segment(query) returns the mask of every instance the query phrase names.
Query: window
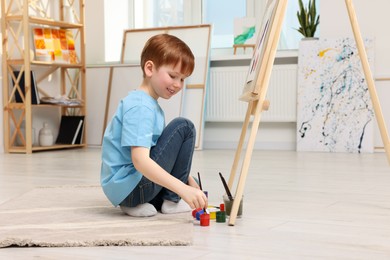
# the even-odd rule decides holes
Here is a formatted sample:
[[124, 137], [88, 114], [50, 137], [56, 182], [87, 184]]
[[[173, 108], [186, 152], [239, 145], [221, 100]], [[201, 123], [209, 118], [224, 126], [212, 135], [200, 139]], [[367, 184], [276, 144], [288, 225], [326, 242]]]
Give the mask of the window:
[[134, 0], [134, 6], [135, 10], [134, 15], [135, 24], [134, 25], [135, 28], [158, 27], [174, 26], [178, 25], [182, 25], [185, 23], [184, 14], [184, 7], [183, 0]]
[[[299, 9], [299, 5], [298, 0], [288, 1], [287, 9], [279, 43], [279, 50], [298, 49], [299, 43], [303, 36], [295, 29], [299, 29], [299, 23], [297, 17], [297, 12]], [[317, 13], [321, 12], [320, 11], [319, 6], [319, 0], [317, 0], [316, 3]], [[320, 31], [320, 27], [318, 25], [316, 35], [319, 35]], [[303, 4], [306, 5], [308, 4], [309, 0], [303, 0]]]
[[105, 20], [105, 58], [106, 62], [110, 62], [119, 61], [123, 37], [123, 31], [132, 28], [142, 28], [159, 27], [197, 24], [201, 23], [200, 15], [196, 15], [201, 9], [197, 3], [200, 1], [178, 0], [116, 0], [114, 5], [112, 0], [104, 0]]
[[104, 38], [105, 40], [105, 61], [108, 62], [120, 61], [120, 56], [121, 48], [123, 37], [123, 31], [129, 28], [129, 19], [130, 15], [129, 8], [129, 0], [116, 0], [114, 5], [111, 0], [104, 0], [105, 24], [104, 32], [105, 34]]
[[208, 23], [213, 25], [213, 34], [212, 39], [211, 48], [225, 48], [233, 46], [234, 30], [234, 19], [247, 16], [246, 7], [246, 0], [204, 0], [203, 3], [204, 8], [203, 11], [203, 22]]
[[[123, 34], [124, 29], [188, 25], [204, 23], [210, 23], [213, 25], [212, 48], [231, 48], [233, 44], [234, 18], [240, 17], [251, 16], [256, 17], [257, 21], [261, 21], [261, 17], [267, 0], [116, 0], [114, 5], [112, 0], [104, 0], [105, 6], [105, 58], [107, 62], [119, 61]], [[297, 49], [302, 36], [295, 30], [299, 27], [296, 15], [298, 8], [298, 1], [288, 1], [288, 5], [279, 45], [279, 49]], [[304, 4], [307, 4], [308, 0], [303, 0]], [[318, 2], [317, 2], [317, 10], [319, 13]]]

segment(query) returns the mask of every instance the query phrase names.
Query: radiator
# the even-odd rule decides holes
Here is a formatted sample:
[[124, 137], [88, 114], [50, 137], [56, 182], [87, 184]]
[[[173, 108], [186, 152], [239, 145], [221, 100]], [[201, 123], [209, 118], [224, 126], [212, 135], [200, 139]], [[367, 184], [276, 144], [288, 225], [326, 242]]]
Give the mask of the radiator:
[[[248, 105], [248, 102], [239, 101], [238, 98], [241, 94], [247, 74], [248, 67], [241, 66], [237, 67], [215, 67], [210, 69], [210, 82], [206, 102], [206, 121], [213, 122], [241, 122], [244, 120]], [[261, 118], [261, 122], [296, 122], [297, 70], [297, 64], [289, 64], [287, 65], [274, 65], [272, 71], [266, 99], [270, 100], [270, 106], [268, 111], [262, 111]]]

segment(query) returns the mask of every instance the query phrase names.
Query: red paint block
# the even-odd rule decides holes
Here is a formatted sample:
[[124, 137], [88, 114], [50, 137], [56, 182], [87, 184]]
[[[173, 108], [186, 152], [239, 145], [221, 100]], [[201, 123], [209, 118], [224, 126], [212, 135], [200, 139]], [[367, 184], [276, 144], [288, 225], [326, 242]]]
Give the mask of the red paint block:
[[195, 219], [196, 217], [196, 213], [202, 210], [202, 208], [196, 208], [198, 209], [194, 209], [192, 212], [192, 215]]
[[209, 226], [210, 224], [210, 215], [206, 213], [203, 213], [200, 217], [200, 226]]

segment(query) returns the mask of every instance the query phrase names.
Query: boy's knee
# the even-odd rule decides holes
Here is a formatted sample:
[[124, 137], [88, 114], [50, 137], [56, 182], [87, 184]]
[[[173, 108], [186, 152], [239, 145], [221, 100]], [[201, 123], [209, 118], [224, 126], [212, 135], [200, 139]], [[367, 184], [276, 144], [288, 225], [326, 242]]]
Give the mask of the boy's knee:
[[172, 122], [178, 125], [185, 125], [189, 130], [193, 132], [194, 136], [196, 134], [196, 130], [194, 125], [192, 121], [186, 118], [182, 117], [179, 117], [175, 118]]
[[193, 128], [194, 126], [194, 125], [191, 120], [188, 119], [183, 117], [178, 117], [172, 120], [172, 122], [179, 124], [186, 124], [190, 127]]

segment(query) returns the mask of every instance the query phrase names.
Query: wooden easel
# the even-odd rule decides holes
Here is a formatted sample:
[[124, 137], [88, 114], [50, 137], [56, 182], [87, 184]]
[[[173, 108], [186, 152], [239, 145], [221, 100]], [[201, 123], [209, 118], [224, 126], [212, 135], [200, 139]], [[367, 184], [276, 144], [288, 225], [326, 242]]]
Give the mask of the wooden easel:
[[360, 31], [354, 7], [351, 0], [345, 0], [350, 20], [356, 43], [364, 72], [368, 87], [376, 118], [380, 132], [382, 141], [383, 141], [389, 164], [390, 162], [390, 141], [385, 122], [376, 90], [374, 79], [371, 72], [363, 40]]
[[234, 201], [232, 207], [228, 224], [232, 226], [235, 224], [240, 202], [242, 197], [251, 158], [261, 116], [261, 112], [268, 109], [269, 102], [265, 100], [267, 91], [278, 44], [281, 30], [287, 5], [287, 0], [273, 0], [276, 1], [274, 15], [270, 18], [270, 23], [265, 41], [264, 50], [260, 64], [258, 73], [255, 77], [255, 86], [254, 91], [243, 95], [243, 99], [248, 101], [248, 107], [242, 129], [238, 146], [236, 152], [228, 183], [229, 188], [231, 191], [235, 177], [235, 176], [241, 156], [241, 154], [245, 140], [247, 129], [248, 129], [251, 117], [253, 116], [251, 131], [247, 144], [246, 151], [243, 161]]
[[[248, 107], [239, 141], [231, 171], [228, 183], [230, 191], [233, 185], [245, 139], [247, 130], [250, 122], [250, 118], [253, 116], [251, 131], [247, 144], [245, 155], [243, 159], [241, 171], [236, 189], [235, 198], [232, 207], [228, 224], [233, 226], [237, 217], [240, 202], [242, 198], [247, 175], [255, 141], [260, 121], [261, 113], [266, 106], [265, 96], [266, 95], [273, 64], [275, 58], [276, 50], [280, 35], [283, 19], [280, 18], [284, 16], [287, 4], [287, 0], [276, 0], [277, 3], [274, 21], [270, 27], [269, 36], [266, 42], [264, 55], [262, 57], [260, 70], [256, 78], [256, 87], [254, 92], [250, 93], [244, 98], [248, 100]], [[359, 29], [355, 13], [352, 4], [352, 0], [345, 0], [346, 2], [356, 43], [358, 48], [369, 90], [374, 109], [387, 155], [387, 158], [390, 164], [390, 143], [385, 123], [376, 91], [373, 78], [370, 69], [362, 38]]]

